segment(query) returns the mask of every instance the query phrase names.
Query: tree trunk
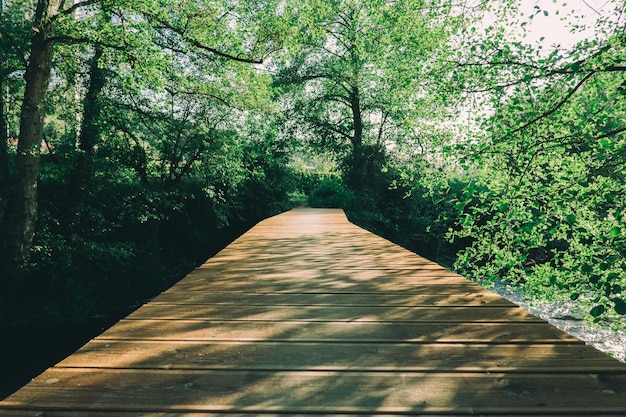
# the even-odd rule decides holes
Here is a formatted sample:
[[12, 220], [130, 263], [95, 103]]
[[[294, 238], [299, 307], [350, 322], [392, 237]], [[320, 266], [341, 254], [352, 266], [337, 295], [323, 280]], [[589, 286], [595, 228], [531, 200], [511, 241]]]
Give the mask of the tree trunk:
[[353, 85], [350, 99], [353, 125], [352, 150], [351, 160], [349, 165], [348, 180], [350, 186], [356, 190], [360, 190], [365, 186], [363, 172], [363, 162], [364, 157], [363, 152], [363, 125], [362, 112], [360, 100], [359, 88]]
[[[10, 185], [9, 176], [8, 151], [7, 118], [6, 120], [5, 89], [4, 78], [0, 76], [0, 231], [3, 231], [4, 220], [8, 195], [9, 183]], [[4, 59], [4, 54], [0, 52], [0, 59]], [[0, 239], [0, 247], [1, 247], [3, 239]]]
[[94, 148], [99, 141], [100, 132], [99, 125], [99, 121], [101, 112], [100, 95], [104, 85], [105, 79], [103, 70], [100, 66], [100, 61], [103, 55], [103, 49], [101, 45], [96, 45], [94, 55], [91, 59], [89, 77], [90, 75], [89, 85], [84, 102], [83, 121], [78, 146], [81, 151], [89, 157], [93, 154]]
[[[0, 235], [4, 236], [3, 230], [6, 207], [8, 196], [9, 177], [8, 150], [8, 140], [7, 129], [8, 123], [6, 111], [5, 95], [6, 83], [5, 78], [7, 74], [3, 71], [0, 75]], [[0, 62], [7, 62], [7, 58], [4, 47], [0, 47]], [[5, 5], [3, 0], [0, 9], [0, 17], [2, 19]], [[0, 248], [2, 246], [4, 239], [0, 237]]]
[[25, 73], [26, 84], [20, 119], [20, 129], [15, 171], [14, 190], [10, 210], [5, 256], [8, 268], [16, 274], [25, 268], [28, 261], [34, 235], [38, 211], [37, 190], [40, 153], [44, 122], [45, 98], [50, 79], [52, 61], [53, 45], [49, 39], [54, 33], [53, 19], [58, 12], [60, 0], [38, 0], [33, 27], [34, 33], [31, 40], [30, 60]]
[[351, 102], [351, 108], [353, 117], [354, 133], [352, 143], [354, 147], [361, 146], [363, 139], [363, 123], [361, 106], [360, 99], [360, 94], [357, 86], [352, 87]]
[[96, 44], [94, 54], [90, 62], [89, 85], [84, 99], [82, 123], [78, 140], [78, 151], [75, 162], [70, 175], [70, 196], [72, 209], [68, 229], [70, 243], [79, 231], [87, 193], [93, 173], [93, 157], [94, 149], [100, 138], [100, 130], [99, 126], [101, 111], [100, 95], [105, 82], [104, 71], [99, 65], [104, 52], [102, 46]]

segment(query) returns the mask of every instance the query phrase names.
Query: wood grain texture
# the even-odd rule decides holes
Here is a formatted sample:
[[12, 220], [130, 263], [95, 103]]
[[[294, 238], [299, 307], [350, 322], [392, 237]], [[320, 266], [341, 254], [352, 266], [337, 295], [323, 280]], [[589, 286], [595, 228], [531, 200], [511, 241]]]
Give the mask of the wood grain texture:
[[263, 342], [224, 341], [207, 343], [198, 343], [194, 341], [133, 341], [96, 339], [57, 365], [61, 368], [87, 368], [188, 369], [292, 370], [329, 370], [447, 372], [482, 372], [584, 373], [603, 372], [617, 374], [626, 372], [623, 366], [600, 352], [583, 345], [555, 344], [502, 344], [436, 343], [421, 344], [403, 343], [352, 343], [292, 342], [288, 343], [267, 341]]
[[520, 307], [488, 307], [484, 306], [470, 307], [434, 307], [422, 306], [416, 307], [394, 306], [309, 306], [289, 306], [275, 305], [269, 310], [266, 305], [239, 306], [235, 305], [188, 305], [149, 303], [128, 316], [128, 319], [211, 320], [220, 319], [244, 321], [268, 321], [272, 320], [291, 321], [321, 321], [372, 322], [389, 321], [419, 323], [448, 322], [469, 322], [476, 323], [483, 322], [496, 323], [500, 322], [505, 323], [513, 321], [545, 323], [540, 319]]
[[263, 221], [188, 276], [0, 403], [0, 417], [105, 417], [328, 416], [456, 415], [583, 416], [626, 415], [626, 366], [553, 327], [515, 305], [448, 270], [349, 223], [341, 210], [297, 209]]
[[374, 411], [384, 413], [453, 413], [468, 414], [530, 412], [559, 409], [564, 412], [573, 412], [593, 404], [596, 412], [610, 413], [622, 410], [626, 388], [626, 375], [564, 374], [511, 374], [501, 373], [485, 374], [452, 372], [423, 373], [413, 372], [321, 371], [168, 370], [106, 369], [91, 370], [77, 369], [50, 369], [6, 401], [7, 405], [37, 402], [41, 407], [79, 409], [99, 411], [107, 410], [197, 412], [242, 412], [321, 413], [332, 412], [365, 413]]

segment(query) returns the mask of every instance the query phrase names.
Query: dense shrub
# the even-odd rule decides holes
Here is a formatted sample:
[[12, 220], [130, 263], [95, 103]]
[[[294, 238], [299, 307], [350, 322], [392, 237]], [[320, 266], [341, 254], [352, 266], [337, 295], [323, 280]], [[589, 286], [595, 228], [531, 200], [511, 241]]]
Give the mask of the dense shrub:
[[353, 194], [343, 183], [342, 179], [337, 177], [338, 178], [328, 178], [322, 179], [318, 186], [311, 193], [309, 197], [309, 204], [311, 207], [324, 208], [347, 208], [352, 204]]

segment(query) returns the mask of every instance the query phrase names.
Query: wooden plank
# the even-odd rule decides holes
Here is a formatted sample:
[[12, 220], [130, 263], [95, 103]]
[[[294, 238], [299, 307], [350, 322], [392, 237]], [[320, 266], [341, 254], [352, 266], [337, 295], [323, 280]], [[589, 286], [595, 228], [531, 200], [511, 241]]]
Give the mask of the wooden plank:
[[396, 306], [505, 306], [511, 307], [516, 305], [498, 296], [488, 292], [447, 295], [429, 294], [364, 294], [306, 293], [286, 294], [282, 293], [268, 294], [241, 292], [202, 292], [182, 293], [178, 292], [164, 292], [154, 299], [152, 303], [183, 304], [216, 304], [225, 305], [229, 304], [242, 305], [295, 306], [364, 306], [368, 305], [373, 306], [381, 305]]
[[564, 374], [520, 374], [436, 373], [344, 372], [326, 371], [292, 372], [165, 370], [50, 369], [5, 401], [5, 407], [35, 403], [46, 409], [72, 409], [102, 411], [123, 409], [128, 411], [181, 412], [278, 412], [287, 414], [308, 413], [366, 413], [374, 411], [380, 413], [457, 413], [461, 414], [560, 413], [623, 413], [626, 390], [626, 375]]
[[217, 292], [236, 291], [263, 293], [305, 293], [309, 292], [322, 293], [398, 293], [429, 294], [450, 295], [484, 291], [481, 286], [468, 284], [444, 284], [438, 285], [432, 284], [428, 285], [407, 283], [390, 282], [368, 283], [351, 283], [343, 281], [325, 280], [313, 280], [290, 282], [283, 281], [271, 282], [260, 280], [245, 278], [240, 281], [189, 282], [171, 287], [167, 292], [172, 292], [213, 291]]
[[272, 320], [291, 321], [319, 321], [382, 322], [390, 321], [419, 323], [444, 322], [460, 323], [479, 322], [501, 323], [512, 322], [545, 322], [520, 307], [415, 307], [391, 306], [273, 306], [270, 310], [264, 305], [259, 306], [241, 305], [190, 305], [151, 303], [140, 308], [128, 316], [129, 319], [138, 319], [223, 320], [264, 321]]
[[[285, 417], [285, 413], [259, 412], [255, 412], [235, 413], [231, 412], [225, 413], [219, 412], [215, 413], [211, 412], [192, 413], [182, 412], [142, 412], [118, 410], [111, 412], [104, 411], [66, 410], [61, 411], [47, 410], [44, 412], [33, 408], [26, 412], [21, 409], [3, 410], [0, 409], [0, 417], [222, 417], [226, 416], [231, 417]], [[313, 415], [328, 417], [346, 417], [358, 415], [372, 417], [396, 417], [399, 415], [418, 415], [424, 417], [441, 417], [442, 414], [423, 414], [425, 413], [413, 414], [401, 413], [387, 414], [372, 412], [355, 414], [353, 413], [336, 413], [322, 412], [324, 413], [289, 414], [289, 417], [309, 417]], [[608, 417], [623, 416], [623, 414], [604, 414], [600, 413], [584, 414], [578, 412], [565, 414], [570, 417]], [[562, 417], [564, 414], [556, 414], [543, 412], [539, 414], [515, 414], [516, 417], [554, 417], [558, 416]], [[446, 413], [445, 415], [449, 417], [457, 417], [466, 416], [469, 414]]]
[[[254, 243], [249, 246], [235, 242], [227, 249], [205, 262], [203, 268], [225, 268], [229, 265], [245, 263], [247, 267], [269, 268], [276, 267], [287, 261], [295, 263], [289, 267], [299, 269], [306, 267], [353, 269], [408, 269], [421, 270], [428, 268], [435, 270], [446, 270], [443, 267], [386, 241], [381, 245], [376, 244], [378, 238], [367, 234], [359, 236], [329, 236], [329, 239], [306, 239], [304, 244], [297, 239], [292, 238], [284, 239], [254, 239]], [[367, 247], [361, 243], [367, 240]], [[298, 258], [292, 255], [297, 252]], [[244, 235], [243, 239], [251, 239]], [[337, 241], [343, 242], [338, 245]]]
[[219, 290], [231, 290], [252, 289], [262, 291], [283, 291], [287, 289], [292, 292], [302, 289], [321, 289], [334, 290], [357, 289], [361, 291], [404, 291], [408, 288], [425, 293], [429, 291], [444, 291], [448, 293], [458, 292], [485, 291], [482, 287], [460, 276], [445, 270], [325, 270], [314, 269], [294, 270], [282, 267], [277, 269], [236, 269], [224, 270], [220, 268], [198, 268], [191, 273], [183, 280], [172, 287], [169, 291], [205, 291], [209, 288]]
[[[164, 412], [138, 412], [117, 410], [113, 413], [109, 412], [87, 411], [70, 411], [66, 410], [60, 411], [53, 411], [47, 410], [43, 413], [36, 409], [32, 409], [29, 411], [13, 410], [9, 411], [0, 409], [0, 417], [112, 417], [212, 417], [285, 417], [284, 413], [259, 412], [247, 413], [216, 413], [208, 412], [196, 413]], [[308, 413], [306, 414], [289, 414], [289, 417], [308, 417], [315, 415], [330, 417], [346, 417], [365, 414], [331, 413], [325, 412], [321, 414]], [[577, 414], [566, 414], [570, 417], [608, 417], [623, 416], [620, 414]], [[535, 417], [539, 415], [543, 417], [555, 417], [558, 415], [552, 414], [548, 414], [544, 413], [531, 415], [527, 414], [515, 414], [516, 417]], [[369, 413], [366, 414], [369, 417], [394, 417], [407, 414], [393, 414]], [[423, 417], [441, 417], [441, 414], [423, 414], [418, 414]], [[449, 417], [456, 417], [467, 416], [467, 414], [444, 414]], [[563, 413], [557, 416], [563, 416]]]
[[[359, 242], [346, 243], [341, 245], [324, 240], [314, 241], [307, 241], [305, 245], [318, 244], [323, 244], [322, 249], [313, 249], [309, 246], [292, 245], [293, 238], [282, 242], [273, 240], [266, 243], [274, 246], [260, 246], [256, 245], [248, 249], [244, 246], [238, 248], [237, 245], [221, 252], [219, 256], [207, 260], [205, 264], [210, 265], [225, 258], [235, 258], [240, 260], [243, 253], [251, 261], [289, 258], [296, 250], [299, 254], [298, 258], [310, 260], [333, 261], [340, 261], [349, 263], [353, 260], [384, 261], [399, 261], [399, 265], [386, 263], [384, 268], [397, 269], [403, 269], [401, 265], [410, 265], [415, 268], [420, 267], [429, 267], [433, 269], [443, 269], [441, 265], [434, 264], [427, 259], [415, 255], [405, 250], [400, 250], [391, 245], [383, 245], [373, 248], [363, 248], [360, 242], [368, 237], [361, 237]], [[328, 255], [346, 255], [350, 258], [338, 259], [328, 259]]]
[[373, 343], [265, 342], [253, 343], [236, 341], [203, 343], [194, 342], [124, 341], [95, 339], [56, 366], [58, 367], [89, 368], [152, 369], [229, 369], [252, 370], [393, 371], [436, 372], [473, 372], [600, 373], [626, 374], [626, 368], [603, 353], [583, 345], [557, 344], [535, 345], [517, 344], [441, 344]]
[[143, 340], [184, 340], [209, 342], [215, 340], [260, 341], [301, 341], [334, 342], [347, 341], [358, 342], [417, 343], [447, 342], [452, 343], [463, 341], [467, 343], [582, 343], [580, 340], [547, 324], [541, 323], [512, 323], [508, 324], [488, 323], [439, 323], [355, 322], [259, 321], [231, 321], [173, 320], [123, 320], [98, 337], [104, 340], [110, 339]]
[[330, 258], [322, 256], [318, 258], [295, 258], [286, 254], [287, 255], [270, 258], [254, 258], [238, 256], [225, 256], [207, 263], [207, 267], [215, 267], [226, 268], [233, 263], [246, 263], [245, 267], [239, 266], [248, 270], [263, 269], [278, 269], [283, 268], [287, 264], [296, 269], [354, 269], [359, 270], [384, 269], [386, 265], [395, 265], [389, 270], [399, 269], [412, 270], [423, 270], [423, 265], [405, 260], [403, 262], [401, 257], [389, 259], [380, 259], [363, 257], [361, 258], [356, 257], [348, 259], [340, 259], [341, 254], [335, 254], [335, 256]]

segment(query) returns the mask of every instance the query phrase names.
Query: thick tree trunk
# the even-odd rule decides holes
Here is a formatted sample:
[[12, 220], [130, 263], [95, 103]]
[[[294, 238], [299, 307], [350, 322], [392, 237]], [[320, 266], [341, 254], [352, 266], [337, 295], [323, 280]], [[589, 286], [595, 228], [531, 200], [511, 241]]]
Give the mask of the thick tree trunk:
[[348, 180], [350, 186], [356, 190], [360, 190], [365, 186], [364, 182], [363, 167], [363, 123], [359, 89], [355, 86], [353, 86], [350, 98], [353, 125], [352, 150], [351, 160], [349, 165]]
[[9, 270], [17, 272], [23, 269], [27, 264], [34, 235], [38, 211], [37, 190], [40, 150], [43, 132], [45, 99], [50, 80], [53, 46], [49, 39], [54, 32], [53, 19], [58, 12], [60, 0], [39, 0], [33, 24], [34, 33], [31, 42], [30, 60], [25, 74], [26, 86], [21, 111], [20, 130], [15, 169], [14, 191], [10, 209], [10, 214], [5, 252], [5, 257]]

